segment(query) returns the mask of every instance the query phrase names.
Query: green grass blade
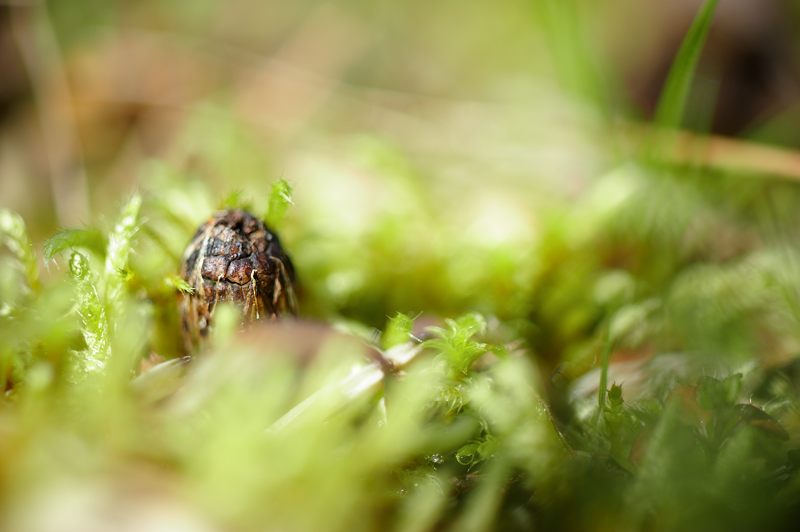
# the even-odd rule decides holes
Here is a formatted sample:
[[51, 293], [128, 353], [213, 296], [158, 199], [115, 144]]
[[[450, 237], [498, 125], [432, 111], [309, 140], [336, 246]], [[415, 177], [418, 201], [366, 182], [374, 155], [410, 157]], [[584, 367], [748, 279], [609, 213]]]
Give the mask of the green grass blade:
[[700, 9], [684, 39], [668, 75], [657, 107], [655, 119], [656, 124], [666, 128], [678, 128], [682, 122], [690, 90], [694, 77], [699, 58], [712, 22], [718, 0], [707, 0]]
[[605, 407], [607, 393], [608, 377], [609, 362], [613, 344], [612, 341], [610, 331], [610, 320], [605, 327], [601, 357], [601, 370], [599, 387], [598, 392], [598, 419], [602, 418], [602, 414]]
[[587, 30], [581, 16], [586, 6], [579, 7], [574, 0], [544, 0], [532, 3], [533, 12], [550, 52], [557, 77], [564, 88], [572, 93], [589, 101], [600, 104], [608, 100], [606, 82], [594, 59], [595, 55], [587, 38]]

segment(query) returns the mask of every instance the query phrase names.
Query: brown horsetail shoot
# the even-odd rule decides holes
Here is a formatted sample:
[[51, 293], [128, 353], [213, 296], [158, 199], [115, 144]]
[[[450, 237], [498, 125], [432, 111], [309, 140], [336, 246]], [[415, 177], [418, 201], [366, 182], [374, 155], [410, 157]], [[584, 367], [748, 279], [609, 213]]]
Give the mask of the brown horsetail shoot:
[[215, 213], [210, 219], [199, 227], [183, 255], [181, 275], [191, 288], [190, 293], [180, 293], [180, 307], [184, 341], [188, 350], [194, 350], [208, 334], [217, 303], [231, 302], [238, 306], [246, 322], [296, 314], [296, 301], [294, 291], [295, 273], [290, 259], [283, 249], [277, 235], [255, 216], [243, 210], [231, 209]]

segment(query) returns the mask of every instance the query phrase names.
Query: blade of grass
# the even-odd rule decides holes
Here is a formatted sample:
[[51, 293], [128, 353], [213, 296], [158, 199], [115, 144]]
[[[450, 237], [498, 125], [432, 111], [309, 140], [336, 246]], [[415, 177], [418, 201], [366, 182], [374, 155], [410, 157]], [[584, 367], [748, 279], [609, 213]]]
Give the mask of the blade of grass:
[[532, 3], [534, 15], [549, 48], [557, 75], [562, 86], [576, 95], [596, 104], [605, 104], [608, 98], [607, 88], [593, 57], [592, 49], [586, 38], [588, 32], [581, 16], [583, 10], [586, 6], [578, 7], [574, 0], [545, 0]]
[[668, 75], [657, 107], [655, 119], [656, 124], [666, 128], [678, 128], [682, 122], [690, 89], [694, 78], [699, 57], [705, 42], [715, 11], [718, 0], [707, 0], [700, 9], [685, 37], [672, 65]]
[[607, 389], [608, 373], [610, 354], [612, 350], [612, 343], [610, 331], [612, 321], [608, 320], [605, 327], [601, 357], [601, 370], [598, 394], [598, 403], [597, 420], [601, 419], [605, 405], [607, 393]]

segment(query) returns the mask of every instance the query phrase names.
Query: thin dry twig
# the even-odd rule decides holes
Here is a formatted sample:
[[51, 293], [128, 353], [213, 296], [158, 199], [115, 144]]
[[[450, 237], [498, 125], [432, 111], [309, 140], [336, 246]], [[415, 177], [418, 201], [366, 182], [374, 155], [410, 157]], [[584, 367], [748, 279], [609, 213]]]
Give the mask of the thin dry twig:
[[800, 181], [800, 151], [745, 140], [713, 135], [706, 135], [685, 131], [670, 132], [656, 129], [649, 125], [635, 125], [625, 124], [620, 127], [620, 136], [635, 150], [639, 150], [655, 139], [659, 142], [659, 159], [670, 164], [691, 166], [734, 173], [747, 174]]

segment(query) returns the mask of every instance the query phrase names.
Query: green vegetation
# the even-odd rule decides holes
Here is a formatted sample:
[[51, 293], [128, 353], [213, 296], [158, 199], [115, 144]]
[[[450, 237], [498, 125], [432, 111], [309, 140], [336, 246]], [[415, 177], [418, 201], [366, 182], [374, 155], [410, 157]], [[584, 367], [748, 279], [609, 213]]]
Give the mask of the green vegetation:
[[[597, 160], [585, 180], [526, 166], [512, 144], [495, 159], [505, 138], [485, 116], [500, 116], [513, 133], [524, 121], [476, 103], [455, 109], [436, 101], [429, 117], [483, 125], [479, 147], [427, 149], [416, 121], [385, 112], [411, 134], [377, 133], [359, 125], [334, 139], [328, 128], [351, 109], [355, 89], [344, 87], [325, 115], [295, 136], [260, 144], [258, 126], [237, 116], [234, 97], [215, 96], [186, 112], [170, 153], [135, 165], [135, 191], [114, 183], [91, 198], [102, 207], [81, 227], [52, 228], [0, 209], [0, 443], [0, 528], [19, 530], [116, 529], [121, 521], [135, 529], [228, 530], [791, 530], [800, 516], [800, 253], [797, 246], [800, 188], [773, 175], [673, 159], [661, 128], [631, 148], [629, 133], [618, 133], [600, 111], [576, 118], [580, 131], [555, 132], [573, 157]], [[309, 363], [304, 353], [312, 332], [298, 328], [296, 346], [243, 332], [233, 308], [218, 308], [212, 341], [200, 354], [183, 352], [176, 295], [192, 289], [177, 275], [183, 252], [197, 226], [216, 208], [247, 207], [277, 230], [298, 271], [301, 317], [325, 326]], [[567, 90], [580, 100], [611, 105], [607, 86], [586, 58], [575, 3], [547, 1], [535, 9]], [[700, 10], [669, 73], [653, 125], [676, 130], [683, 122], [699, 57], [717, 2], [710, 0]], [[375, 362], [355, 347], [364, 344], [409, 362], [373, 382]], [[77, 22], [54, 7], [55, 29], [67, 44], [85, 37], [70, 29]], [[186, 32], [209, 23], [211, 11], [182, 12]], [[88, 169], [91, 184], [114, 165], [96, 160]], [[330, 331], [335, 329], [359, 339], [352, 345]], [[455, 125], [454, 140], [475, 140]]]

